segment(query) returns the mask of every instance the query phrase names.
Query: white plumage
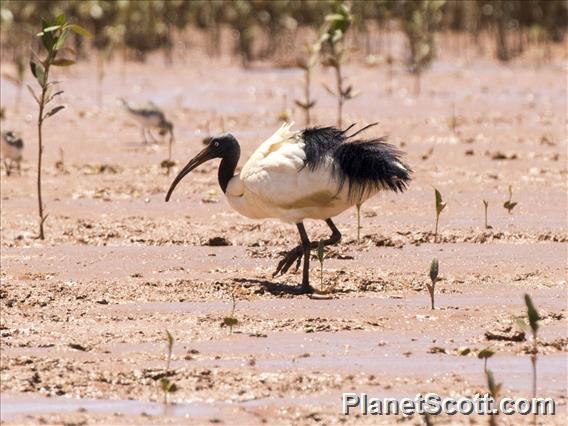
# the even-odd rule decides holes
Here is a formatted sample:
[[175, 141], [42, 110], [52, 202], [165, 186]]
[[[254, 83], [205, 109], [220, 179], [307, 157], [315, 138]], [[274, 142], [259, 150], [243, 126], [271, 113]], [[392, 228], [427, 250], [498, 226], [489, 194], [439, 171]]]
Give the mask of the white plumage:
[[226, 194], [227, 199], [232, 208], [247, 217], [255, 219], [276, 218], [288, 223], [298, 223], [306, 219], [325, 219], [336, 216], [353, 205], [348, 198], [346, 185], [339, 191], [337, 182], [332, 176], [330, 159], [326, 165], [313, 171], [304, 166], [306, 161], [305, 144], [299, 131], [291, 131], [292, 123], [283, 126], [257, 148], [243, 167], [240, 174], [235, 175], [229, 182]]

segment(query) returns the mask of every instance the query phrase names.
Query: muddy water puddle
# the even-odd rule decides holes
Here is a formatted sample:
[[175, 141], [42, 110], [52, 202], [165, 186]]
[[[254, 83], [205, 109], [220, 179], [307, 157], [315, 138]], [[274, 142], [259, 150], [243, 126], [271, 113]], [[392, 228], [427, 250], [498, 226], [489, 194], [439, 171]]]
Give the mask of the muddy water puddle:
[[3, 395], [0, 400], [1, 407], [1, 422], [12, 420], [22, 415], [31, 415], [55, 413], [63, 413], [88, 411], [94, 413], [129, 415], [163, 416], [186, 417], [206, 417], [215, 415], [219, 409], [209, 404], [197, 402], [179, 403], [168, 405], [148, 401], [130, 400], [104, 400], [55, 397], [26, 396], [20, 395], [14, 396]]

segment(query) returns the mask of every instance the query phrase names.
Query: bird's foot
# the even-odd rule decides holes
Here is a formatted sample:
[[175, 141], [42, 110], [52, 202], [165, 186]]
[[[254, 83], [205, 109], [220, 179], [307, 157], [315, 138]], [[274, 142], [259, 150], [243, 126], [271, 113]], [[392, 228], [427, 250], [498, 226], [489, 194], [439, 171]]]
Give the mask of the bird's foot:
[[281, 260], [278, 265], [276, 270], [273, 274], [273, 277], [277, 276], [278, 274], [283, 275], [289, 270], [292, 265], [296, 262], [296, 271], [299, 268], [304, 251], [303, 247], [300, 245], [293, 249], [288, 252]]

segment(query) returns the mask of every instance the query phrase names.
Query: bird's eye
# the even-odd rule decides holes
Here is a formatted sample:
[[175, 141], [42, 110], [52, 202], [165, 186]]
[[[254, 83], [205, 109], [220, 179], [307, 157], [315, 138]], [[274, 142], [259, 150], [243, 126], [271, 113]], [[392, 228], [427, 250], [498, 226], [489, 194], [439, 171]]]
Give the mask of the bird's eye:
[[214, 142], [214, 146], [217, 147], [219, 147], [219, 142], [215, 141], [217, 142]]

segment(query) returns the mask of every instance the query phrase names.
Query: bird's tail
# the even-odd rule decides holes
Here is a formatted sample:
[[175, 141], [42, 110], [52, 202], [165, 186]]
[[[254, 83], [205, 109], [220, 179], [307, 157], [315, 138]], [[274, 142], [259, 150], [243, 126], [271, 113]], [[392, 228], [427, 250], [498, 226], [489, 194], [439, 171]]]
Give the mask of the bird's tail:
[[405, 191], [411, 179], [412, 169], [402, 161], [403, 152], [394, 146], [385, 142], [385, 138], [362, 140], [352, 140], [350, 139], [361, 131], [347, 137], [345, 143], [340, 144], [334, 152], [334, 174], [338, 181], [341, 190], [347, 183], [349, 198], [356, 203], [365, 200], [375, 193], [382, 190], [391, 190], [395, 192]]

